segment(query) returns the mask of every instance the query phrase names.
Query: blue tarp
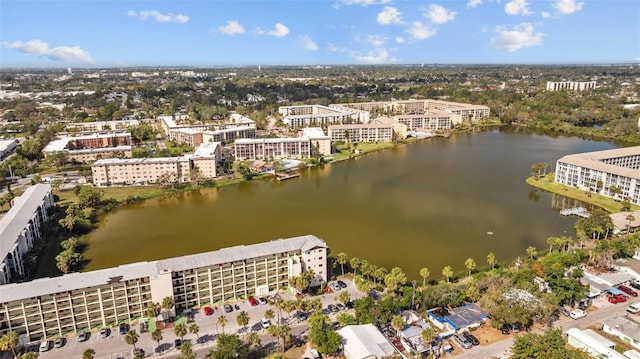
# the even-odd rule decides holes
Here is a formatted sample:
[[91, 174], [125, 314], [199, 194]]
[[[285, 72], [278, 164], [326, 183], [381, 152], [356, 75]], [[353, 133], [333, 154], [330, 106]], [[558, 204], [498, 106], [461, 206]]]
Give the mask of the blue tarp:
[[610, 287], [612, 288], [607, 289], [608, 292], [614, 295], [625, 295], [626, 297], [626, 293], [614, 287]]

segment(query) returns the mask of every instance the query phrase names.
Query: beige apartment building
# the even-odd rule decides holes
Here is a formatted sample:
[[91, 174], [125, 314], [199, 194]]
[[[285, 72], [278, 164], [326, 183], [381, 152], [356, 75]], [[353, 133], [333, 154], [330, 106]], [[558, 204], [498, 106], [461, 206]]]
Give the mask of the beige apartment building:
[[462, 117], [453, 113], [442, 110], [427, 110], [418, 114], [402, 114], [393, 116], [393, 119], [400, 123], [405, 124], [409, 129], [414, 130], [424, 129], [425, 130], [447, 130], [451, 129], [453, 125], [460, 124], [462, 121]]
[[283, 117], [282, 121], [290, 128], [317, 127], [325, 127], [332, 124], [355, 123], [365, 123], [369, 122], [369, 112], [343, 107], [331, 107], [319, 105], [302, 105], [300, 106], [281, 106], [278, 111]]
[[263, 159], [263, 160], [293, 158], [298, 159], [305, 158], [309, 158], [311, 154], [311, 143], [308, 137], [303, 136], [292, 138], [275, 138], [253, 139], [239, 139], [234, 142], [234, 153], [235, 159], [239, 161]]
[[327, 156], [331, 155], [331, 141], [330, 137], [326, 135], [322, 129], [318, 127], [308, 127], [302, 129], [302, 136], [309, 138], [311, 145], [311, 151], [318, 151], [318, 154], [322, 156]]
[[131, 137], [131, 133], [110, 133], [108, 134], [96, 134], [71, 137], [65, 137], [50, 142], [42, 151], [45, 157], [57, 152], [63, 152], [67, 153], [69, 161], [73, 161], [81, 163], [87, 163], [102, 158], [126, 158], [132, 156]]
[[107, 131], [127, 131], [131, 127], [135, 127], [139, 126], [140, 122], [139, 120], [117, 120], [113, 121], [106, 121], [84, 122], [68, 123], [65, 127], [67, 131], [74, 132], [72, 131], [81, 132], [89, 132], [93, 133]]
[[224, 301], [245, 298], [250, 295], [262, 295], [289, 287], [288, 279], [311, 270], [315, 275], [310, 286], [317, 286], [327, 281], [327, 244], [313, 234], [250, 245], [244, 245], [221, 249], [216, 251], [148, 262], [140, 262], [113, 268], [40, 279], [29, 282], [0, 286], [0, 336], [15, 330], [25, 342], [60, 336], [81, 330], [97, 330], [102, 327], [145, 317], [146, 307], [152, 303], [161, 303], [164, 297], [174, 297], [176, 311], [180, 312], [187, 309], [197, 309], [205, 305], [218, 304]]
[[208, 179], [217, 177], [216, 166], [221, 158], [221, 144], [216, 142], [207, 142], [200, 145], [193, 154], [177, 157], [122, 159], [113, 158], [98, 160], [91, 165], [93, 182], [95, 186], [101, 187], [117, 185], [125, 185], [157, 183], [162, 181], [177, 182], [191, 182], [196, 167], [200, 178]]
[[393, 142], [394, 137], [393, 124], [386, 124], [372, 123], [370, 124], [356, 124], [332, 125], [328, 127], [328, 133], [332, 143], [340, 141], [346, 142], [357, 143]]

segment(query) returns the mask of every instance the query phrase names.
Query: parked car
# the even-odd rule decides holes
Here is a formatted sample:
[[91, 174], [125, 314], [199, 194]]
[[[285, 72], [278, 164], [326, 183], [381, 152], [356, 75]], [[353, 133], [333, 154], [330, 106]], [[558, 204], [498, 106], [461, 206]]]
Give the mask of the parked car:
[[54, 346], [55, 348], [59, 348], [63, 346], [66, 342], [65, 338], [57, 338], [54, 342]]
[[470, 349], [473, 345], [472, 342], [463, 335], [459, 333], [455, 333], [457, 334], [454, 334], [454, 338], [462, 347], [466, 349]]
[[304, 312], [299, 311], [299, 312], [296, 313], [295, 316], [298, 320], [299, 321], [303, 321], [308, 319], [308, 315]]
[[321, 359], [322, 357], [320, 353], [315, 349], [311, 349], [310, 352], [311, 355], [313, 359]]
[[231, 313], [233, 311], [233, 307], [229, 304], [224, 304], [223, 308], [224, 308], [225, 313]]
[[261, 323], [262, 328], [266, 330], [267, 329], [269, 328], [271, 324], [269, 320], [265, 318], [262, 318], [260, 323]]
[[633, 314], [640, 312], [640, 302], [637, 302], [632, 304], [627, 307], [627, 311], [630, 313], [635, 313]]
[[507, 335], [509, 335], [511, 333], [511, 329], [509, 325], [505, 323], [502, 327], [501, 330], [502, 334]]
[[635, 280], [634, 280], [629, 283], [630, 286], [636, 289], [640, 289], [640, 282], [639, 282]]
[[342, 280], [338, 280], [337, 283], [341, 288], [347, 288], [347, 284], [343, 281]]
[[129, 325], [126, 323], [121, 323], [119, 326], [119, 333], [122, 335], [126, 334], [129, 330]]
[[258, 297], [257, 300], [260, 305], [264, 305], [268, 304], [268, 303], [265, 297]]
[[207, 306], [204, 307], [204, 312], [206, 316], [209, 316], [213, 314], [214, 312], [214, 311], [211, 307]]
[[258, 303], [254, 296], [250, 296], [249, 295], [248, 300], [251, 306], [257, 306], [258, 304]]
[[240, 308], [239, 304], [235, 304], [234, 307], [236, 310], [240, 310]]
[[615, 304], [619, 303], [626, 302], [627, 298], [625, 296], [618, 294], [616, 295], [609, 296], [607, 300], [611, 303]]
[[174, 348], [179, 350], [182, 344], [182, 340], [180, 339], [175, 339], [174, 342]]
[[341, 311], [346, 310], [345, 304], [344, 306], [342, 303], [337, 303], [336, 306], [340, 312]]
[[576, 309], [572, 311], [569, 316], [573, 319], [576, 320], [580, 318], [584, 317], [587, 315], [586, 312], [580, 309]]
[[89, 339], [89, 333], [85, 331], [80, 331], [78, 334], [77, 338], [78, 342], [83, 342]]
[[476, 346], [480, 344], [480, 342], [477, 337], [468, 332], [463, 332], [463, 335], [471, 342], [473, 346]]
[[632, 289], [628, 287], [623, 285], [620, 285], [616, 288], [631, 296], [636, 297], [638, 296], [638, 293]]
[[516, 323], [512, 323], [510, 324], [512, 332], [515, 333], [521, 332], [520, 331], [520, 325]]
[[331, 290], [336, 291], [340, 291], [342, 289], [340, 285], [336, 282], [332, 281], [333, 282], [329, 282], [328, 284], [331, 289]]
[[133, 351], [134, 357], [144, 357], [145, 355], [145, 351], [141, 348], [137, 348]]
[[40, 343], [39, 350], [41, 352], [45, 352], [49, 350], [50, 350], [52, 341], [44, 341]]
[[339, 311], [336, 305], [332, 304], [329, 304], [327, 308], [328, 308], [330, 312], [335, 313], [337, 313]]
[[569, 311], [564, 307], [562, 306], [558, 308], [558, 311], [564, 315], [568, 316], [570, 315]]
[[108, 328], [104, 327], [102, 329], [101, 327], [99, 334], [101, 339], [102, 338], [106, 338], [111, 334], [111, 330]]

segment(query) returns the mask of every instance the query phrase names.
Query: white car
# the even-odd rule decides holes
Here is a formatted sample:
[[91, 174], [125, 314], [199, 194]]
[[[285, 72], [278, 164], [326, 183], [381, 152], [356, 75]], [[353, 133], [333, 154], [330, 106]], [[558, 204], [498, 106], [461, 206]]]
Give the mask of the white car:
[[41, 343], [39, 347], [39, 351], [41, 352], [45, 352], [49, 350], [50, 350], [51, 346], [51, 341], [46, 341], [46, 340], [42, 342]]
[[640, 302], [637, 302], [632, 304], [627, 307], [627, 311], [630, 313], [635, 313], [633, 314], [640, 312]]
[[270, 321], [265, 318], [262, 318], [261, 320], [261, 324], [263, 328], [264, 330], [265, 328], [265, 330], [269, 328], [271, 324]]
[[587, 315], [585, 311], [580, 309], [576, 309], [572, 311], [569, 316], [573, 319], [576, 320], [580, 318], [584, 317]]

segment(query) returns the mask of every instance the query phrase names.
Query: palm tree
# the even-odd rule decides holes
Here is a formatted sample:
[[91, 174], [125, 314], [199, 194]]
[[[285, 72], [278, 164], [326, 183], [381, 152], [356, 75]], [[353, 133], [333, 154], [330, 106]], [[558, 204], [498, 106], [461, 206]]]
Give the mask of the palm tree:
[[351, 299], [350, 294], [348, 291], [341, 291], [341, 292], [337, 297], [340, 302], [346, 305]]
[[348, 257], [346, 253], [342, 252], [341, 252], [337, 254], [336, 259], [337, 261], [341, 266], [342, 275], [344, 276], [344, 266], [348, 261]]
[[491, 265], [491, 269], [495, 269], [495, 266], [497, 262], [495, 254], [492, 252], [490, 252], [487, 256], [487, 263], [490, 267]]
[[185, 324], [186, 323], [179, 323], [174, 326], [174, 334], [182, 339], [180, 340], [183, 341], [184, 341], [184, 336], [188, 333], [188, 329]]
[[224, 333], [224, 327], [225, 327], [227, 323], [227, 319], [224, 315], [221, 315], [218, 317], [217, 324], [218, 325], [222, 326], [223, 335]]
[[181, 359], [195, 359], [196, 355], [193, 351], [191, 343], [187, 341], [188, 342], [183, 342], [180, 347], [180, 351], [181, 355], [178, 357]]
[[247, 337], [247, 343], [252, 347], [261, 345], [261, 341], [258, 333], [256, 332], [250, 332]]
[[423, 287], [427, 286], [426, 285], [426, 279], [430, 276], [430, 272], [428, 268], [424, 267], [420, 269], [419, 273], [422, 278], [423, 278]]
[[396, 330], [396, 332], [400, 331], [404, 326], [405, 325], [404, 321], [402, 317], [398, 315], [397, 315], [393, 317], [392, 316], [391, 324]]
[[162, 332], [160, 329], [157, 329], [151, 332], [151, 334], [152, 340], [157, 342], [157, 345], [160, 350], [160, 341], [164, 340], [163, 339]]
[[82, 355], [82, 359], [94, 359], [94, 355], [96, 354], [95, 350], [91, 348], [85, 349]]
[[357, 271], [360, 267], [361, 261], [359, 258], [355, 257], [354, 257], [349, 260], [350, 265], [354, 271], [354, 276], [357, 275]]
[[11, 331], [3, 335], [0, 339], [0, 351], [10, 351], [12, 352], [14, 357], [16, 357], [16, 353], [15, 349], [17, 348], [19, 339], [18, 333], [15, 331]]
[[465, 266], [468, 270], [468, 274], [469, 278], [471, 278], [471, 274], [473, 270], [476, 266], [476, 262], [471, 258], [467, 258], [465, 262]]
[[423, 330], [421, 333], [423, 340], [427, 343], [431, 343], [434, 338], [435, 338], [436, 334], [433, 328], [429, 327], [424, 329]]
[[168, 312], [170, 317], [173, 317], [172, 312], [172, 310], [175, 305], [175, 301], [173, 297], [172, 296], [168, 296], [163, 298], [161, 306], [164, 309]]
[[635, 221], [636, 218], [635, 217], [633, 214], [629, 214], [624, 218], [628, 221], [627, 230], [627, 234], [630, 234], [631, 226], [632, 222]]
[[237, 316], [236, 318], [237, 322], [238, 325], [242, 326], [245, 330], [246, 332], [246, 326], [249, 322], [250, 318], [247, 312], [245, 311], [241, 311]]
[[279, 326], [279, 331], [278, 329], [279, 334], [279, 338], [282, 339], [282, 351], [284, 354], [284, 352], [286, 348], [286, 344], [291, 338], [291, 328], [287, 325], [281, 325], [283, 326]]
[[442, 275], [446, 277], [447, 283], [451, 282], [450, 281], [450, 277], [453, 276], [453, 270], [451, 266], [445, 266], [442, 271]]
[[529, 246], [526, 250], [527, 255], [529, 255], [531, 260], [535, 259], [534, 258], [537, 254], [537, 249], [533, 246]]
[[266, 319], [271, 320], [275, 317], [275, 314], [273, 310], [271, 309], [269, 309], [265, 311], [264, 316]]
[[199, 330], [199, 326], [195, 323], [191, 323], [193, 324], [190, 324], [188, 329], [189, 333], [194, 334], [197, 336], [197, 340], [196, 343], [199, 343], [200, 341], [199, 334], [198, 336]]
[[138, 342], [139, 336], [136, 332], [135, 330], [131, 330], [127, 332], [124, 338], [125, 342], [128, 344], [133, 346], [135, 352], [136, 348], [136, 343]]

